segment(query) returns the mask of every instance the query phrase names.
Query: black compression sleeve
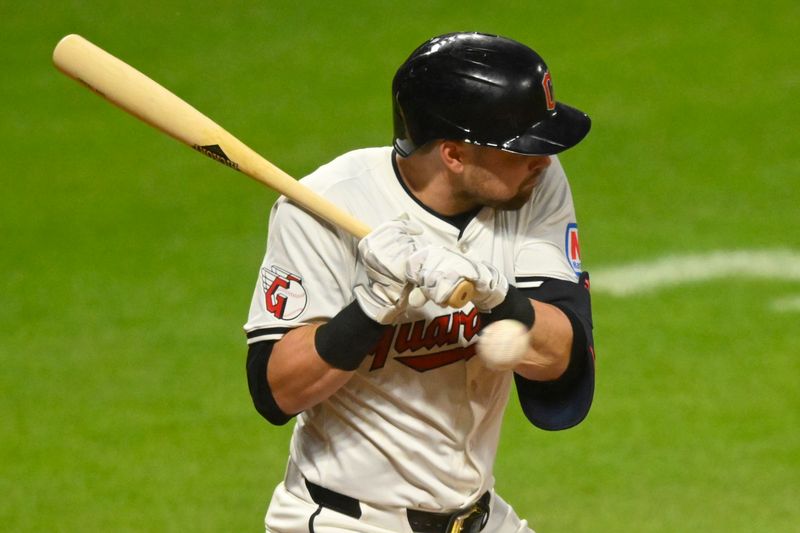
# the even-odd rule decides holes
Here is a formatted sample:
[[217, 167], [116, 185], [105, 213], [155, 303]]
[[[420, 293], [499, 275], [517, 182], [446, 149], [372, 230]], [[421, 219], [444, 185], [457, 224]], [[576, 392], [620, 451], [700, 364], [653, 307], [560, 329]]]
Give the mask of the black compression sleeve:
[[285, 425], [293, 416], [283, 412], [274, 400], [267, 378], [267, 366], [275, 341], [260, 341], [249, 345], [246, 365], [249, 391], [255, 408], [266, 420], [275, 425]]
[[317, 329], [315, 335], [315, 347], [320, 357], [333, 367], [339, 369], [349, 371], [356, 370], [369, 352], [373, 349], [387, 327], [373, 320], [366, 315], [355, 300], [336, 315], [328, 322]]

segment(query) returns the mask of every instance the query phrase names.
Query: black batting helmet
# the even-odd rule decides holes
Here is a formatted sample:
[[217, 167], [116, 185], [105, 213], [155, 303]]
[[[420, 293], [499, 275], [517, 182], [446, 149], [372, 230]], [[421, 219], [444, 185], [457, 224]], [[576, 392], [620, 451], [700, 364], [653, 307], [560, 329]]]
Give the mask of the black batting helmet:
[[473, 144], [493, 147], [512, 152], [530, 155], [549, 155], [558, 153], [577, 144], [589, 131], [591, 122], [587, 114], [554, 100], [550, 73], [543, 59], [532, 49], [514, 40], [500, 36], [471, 32], [447, 34], [432, 38], [417, 48], [399, 68], [393, 80], [394, 148], [403, 156], [407, 156], [424, 144], [435, 139], [463, 140]]

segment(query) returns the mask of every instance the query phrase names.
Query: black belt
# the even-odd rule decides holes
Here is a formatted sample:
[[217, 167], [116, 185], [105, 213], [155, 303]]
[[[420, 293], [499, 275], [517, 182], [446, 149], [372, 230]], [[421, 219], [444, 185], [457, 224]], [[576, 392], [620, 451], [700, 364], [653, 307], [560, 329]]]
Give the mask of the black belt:
[[[439, 513], [410, 509], [406, 510], [408, 521], [412, 530], [418, 533], [477, 533], [483, 529], [488, 521], [489, 513], [490, 494], [487, 490], [478, 501], [466, 508], [458, 510], [452, 513]], [[309, 481], [304, 480], [313, 501], [319, 505], [359, 520], [362, 514], [360, 502], [356, 499], [322, 487]]]

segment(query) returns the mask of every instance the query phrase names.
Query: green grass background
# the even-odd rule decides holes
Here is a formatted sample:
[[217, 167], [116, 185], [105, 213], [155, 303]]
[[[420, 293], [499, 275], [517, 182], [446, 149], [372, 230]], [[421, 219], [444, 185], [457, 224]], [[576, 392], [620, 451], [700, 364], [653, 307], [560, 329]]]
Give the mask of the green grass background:
[[[3, 531], [260, 531], [268, 497], [283, 473], [290, 427], [270, 428], [252, 409], [245, 383], [243, 325], [264, 243], [271, 192], [146, 127], [59, 74], [51, 65], [52, 48], [67, 33], [80, 33], [152, 76], [293, 175], [300, 176], [345, 150], [391, 142], [389, 82], [396, 67], [416, 45], [436, 33], [472, 29], [509, 35], [535, 47], [550, 63], [558, 98], [588, 111], [595, 122], [587, 141], [563, 156], [579, 212], [584, 263], [588, 270], [672, 254], [721, 249], [800, 249], [799, 124], [800, 114], [800, 4], [793, 1], [358, 2], [56, 1], [0, 3], [0, 142], [5, 152], [0, 173], [0, 525]], [[598, 293], [594, 297], [599, 383], [593, 411], [581, 427], [550, 434], [529, 427], [514, 404], [509, 410], [497, 466], [498, 488], [539, 532], [795, 532], [800, 525], [800, 312], [774, 313], [767, 301], [800, 292], [797, 281], [731, 279], [622, 299]]]

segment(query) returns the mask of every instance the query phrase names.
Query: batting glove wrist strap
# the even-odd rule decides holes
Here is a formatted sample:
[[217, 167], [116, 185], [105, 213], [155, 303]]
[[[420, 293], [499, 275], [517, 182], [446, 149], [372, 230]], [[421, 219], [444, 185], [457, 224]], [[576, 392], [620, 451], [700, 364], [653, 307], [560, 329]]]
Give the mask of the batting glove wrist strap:
[[393, 284], [385, 285], [371, 281], [369, 288], [359, 284], [354, 290], [356, 301], [363, 313], [375, 322], [385, 325], [393, 323], [396, 317], [405, 311], [408, 295], [411, 290], [410, 286]]
[[376, 322], [367, 315], [356, 302], [352, 302], [329, 321], [318, 328], [315, 333], [315, 348], [320, 357], [334, 368], [349, 371], [357, 369], [365, 358], [375, 347], [385, 330], [385, 326]]
[[493, 322], [505, 319], [513, 319], [521, 322], [529, 328], [532, 328], [535, 321], [535, 312], [530, 299], [515, 287], [509, 285], [505, 298], [497, 305], [486, 312], [481, 312], [481, 323], [483, 328]]

